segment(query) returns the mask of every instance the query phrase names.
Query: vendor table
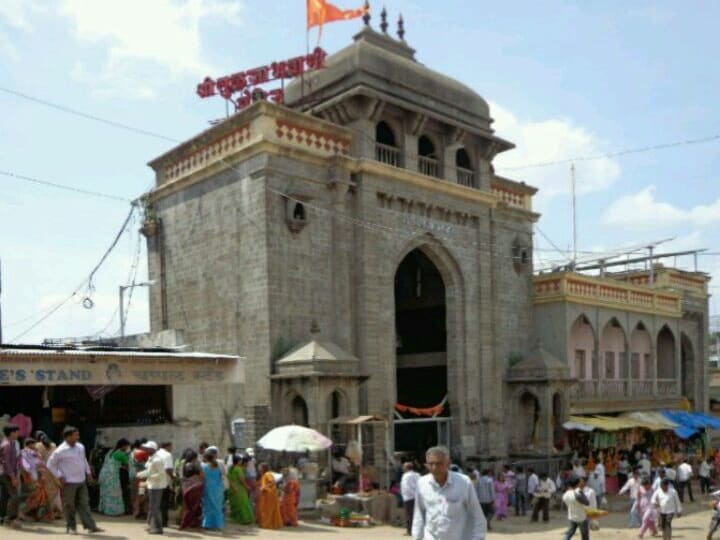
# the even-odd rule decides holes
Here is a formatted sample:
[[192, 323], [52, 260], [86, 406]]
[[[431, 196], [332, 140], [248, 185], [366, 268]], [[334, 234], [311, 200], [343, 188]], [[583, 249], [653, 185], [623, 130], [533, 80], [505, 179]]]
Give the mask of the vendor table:
[[374, 520], [384, 523], [391, 523], [393, 518], [393, 508], [397, 506], [398, 502], [397, 498], [393, 495], [388, 493], [380, 493], [372, 495], [366, 496], [351, 494], [344, 495], [336, 497], [336, 501], [340, 507], [344, 507], [358, 513], [367, 514]]

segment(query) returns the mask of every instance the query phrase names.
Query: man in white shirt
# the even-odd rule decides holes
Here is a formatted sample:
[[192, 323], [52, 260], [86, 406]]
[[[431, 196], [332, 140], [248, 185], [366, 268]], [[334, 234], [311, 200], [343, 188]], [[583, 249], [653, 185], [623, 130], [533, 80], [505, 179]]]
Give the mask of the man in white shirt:
[[684, 458], [682, 462], [678, 467], [677, 474], [679, 500], [684, 503], [684, 493], [686, 488], [687, 488], [691, 502], [694, 502], [691, 483], [693, 474], [692, 466], [687, 462], [687, 458]]
[[563, 495], [562, 499], [568, 510], [568, 515], [569, 527], [564, 537], [565, 540], [570, 540], [578, 529], [580, 529], [582, 540], [589, 540], [589, 523], [584, 506], [589, 505], [589, 501], [579, 486], [580, 482], [579, 478], [573, 476], [567, 482], [567, 489]]
[[677, 515], [679, 517], [682, 513], [682, 504], [675, 489], [671, 485], [671, 483], [667, 478], [661, 482], [661, 487], [653, 495], [650, 502], [657, 508], [660, 516], [660, 526], [663, 536], [663, 540], [670, 540], [672, 537], [672, 518]]
[[450, 471], [450, 453], [446, 447], [431, 447], [426, 453], [426, 465], [430, 473], [420, 478], [417, 484], [412, 531], [412, 539], [417, 540], [486, 540], [486, 520], [479, 504], [471, 481], [464, 475]]
[[537, 522], [541, 510], [543, 514], [543, 522], [549, 522], [549, 506], [552, 495], [557, 489], [553, 480], [549, 478], [546, 473], [541, 473], [537, 487], [533, 493], [534, 497], [533, 510], [530, 521]]
[[702, 461], [699, 468], [699, 474], [700, 486], [701, 494], [710, 494], [711, 477], [712, 469], [712, 459], [713, 458], [709, 457]]
[[[715, 531], [720, 528], [720, 490], [710, 493], [710, 496], [714, 499], [713, 504], [713, 508], [714, 512], [711, 520], [710, 527], [707, 537], [706, 536], [707, 540], [712, 540], [712, 537]], [[712, 458], [708, 458], [709, 462]]]
[[170, 504], [173, 497], [172, 490], [172, 484], [174, 477], [174, 460], [172, 454], [172, 442], [163, 442], [155, 454], [162, 460], [166, 472], [168, 476], [168, 484], [163, 493], [161, 506], [161, 510], [163, 527], [167, 527], [168, 523], [168, 516]]
[[[594, 471], [589, 475], [592, 477], [593, 483], [592, 487], [596, 494], [599, 503], [603, 498], [606, 491], [606, 475], [605, 468], [602, 462], [601, 462], [596, 465]], [[587, 482], [590, 484], [590, 481]]]
[[417, 488], [417, 483], [421, 475], [414, 470], [414, 466], [412, 462], [407, 462], [402, 465], [403, 472], [400, 483], [400, 490], [406, 515], [406, 531], [409, 536], [412, 531], [412, 525], [414, 514], [414, 507]]
[[638, 493], [641, 485], [640, 472], [640, 468], [636, 468], [633, 472], [631, 477], [621, 489], [618, 494], [622, 495], [627, 492], [631, 501], [631, 505], [629, 517], [629, 525], [632, 529], [640, 526], [642, 521], [639, 511]]
[[62, 484], [62, 492], [63, 510], [66, 521], [66, 533], [71, 534], [77, 534], [76, 527], [76, 513], [80, 515], [81, 521], [85, 529], [91, 533], [103, 531], [98, 528], [92, 516], [89, 506], [89, 498], [87, 482], [93, 480], [91, 470], [87, 461], [84, 447], [79, 441], [79, 429], [68, 425], [63, 431], [64, 442], [53, 452], [48, 461], [48, 468]]
[[162, 504], [163, 494], [168, 486], [168, 477], [165, 467], [165, 462], [162, 455], [158, 454], [158, 445], [153, 441], [148, 441], [142, 445], [142, 449], [146, 451], [150, 456], [147, 462], [145, 470], [138, 472], [136, 477], [146, 479], [147, 483], [148, 503], [148, 534], [162, 534], [163, 530], [162, 511]]
[[527, 492], [530, 497], [532, 498], [538, 486], [539, 482], [539, 476], [535, 473], [533, 468], [528, 468]]

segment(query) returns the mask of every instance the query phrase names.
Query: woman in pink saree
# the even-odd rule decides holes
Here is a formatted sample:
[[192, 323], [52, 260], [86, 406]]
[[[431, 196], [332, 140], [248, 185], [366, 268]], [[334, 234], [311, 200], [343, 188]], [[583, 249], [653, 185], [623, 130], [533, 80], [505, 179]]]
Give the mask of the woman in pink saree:
[[512, 484], [509, 480], [505, 478], [504, 473], [500, 472], [494, 482], [495, 493], [494, 510], [494, 517], [498, 520], [502, 520], [508, 517], [508, 503], [509, 493]]

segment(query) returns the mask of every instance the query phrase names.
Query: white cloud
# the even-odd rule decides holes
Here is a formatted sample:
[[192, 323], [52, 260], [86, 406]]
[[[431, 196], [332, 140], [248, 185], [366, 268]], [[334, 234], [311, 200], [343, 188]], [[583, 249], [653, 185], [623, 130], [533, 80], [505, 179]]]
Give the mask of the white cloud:
[[238, 1], [210, 0], [186, 0], [181, 2], [170, 0], [126, 0], [122, 2], [99, 2], [92, 0], [64, 0], [58, 12], [72, 21], [75, 35], [78, 40], [107, 46], [107, 52], [103, 66], [94, 73], [80, 63], [72, 70], [75, 80], [92, 85], [96, 96], [109, 98], [121, 95], [126, 97], [147, 98], [156, 96], [152, 86], [162, 85], [164, 80], [189, 76], [199, 78], [215, 71], [203, 53], [200, 26], [205, 20], [216, 19], [234, 25], [239, 25], [243, 5]]
[[13, 62], [17, 63], [20, 59], [19, 51], [15, 46], [12, 41], [6, 34], [0, 33], [0, 58]]
[[[563, 165], [512, 170], [515, 167], [521, 167], [525, 165], [565, 159], [577, 156], [597, 155], [607, 151], [603, 143], [596, 135], [566, 119], [550, 119], [535, 121], [527, 121], [519, 118], [509, 111], [496, 103], [491, 103], [491, 114], [495, 120], [494, 127], [498, 135], [515, 143], [517, 148], [501, 154], [495, 159], [494, 164], [498, 174], [524, 181], [539, 188], [538, 198], [548, 199], [558, 195], [570, 194], [570, 164]], [[617, 162], [608, 158], [576, 163], [576, 191], [580, 195], [604, 190], [611, 186], [619, 176], [620, 168]]]
[[44, 8], [32, 2], [25, 0], [2, 0], [0, 3], [0, 18], [8, 22], [11, 27], [27, 31], [32, 30], [32, 26], [30, 19], [34, 13], [44, 12]]
[[653, 184], [636, 193], [624, 196], [613, 202], [604, 213], [601, 219], [603, 224], [636, 231], [666, 230], [680, 225], [704, 227], [716, 223], [720, 223], [720, 199], [708, 205], [698, 205], [687, 210], [676, 207], [669, 203], [656, 200], [656, 188]]

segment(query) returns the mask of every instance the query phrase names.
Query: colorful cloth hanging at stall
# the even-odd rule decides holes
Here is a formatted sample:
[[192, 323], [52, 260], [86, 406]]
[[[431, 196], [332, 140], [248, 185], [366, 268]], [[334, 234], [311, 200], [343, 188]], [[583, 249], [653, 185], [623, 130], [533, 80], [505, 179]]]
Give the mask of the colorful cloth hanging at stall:
[[402, 413], [407, 413], [419, 416], [433, 417], [437, 416], [441, 414], [444, 408], [444, 402], [439, 404], [432, 407], [422, 408], [413, 407], [397, 403], [395, 405], [396, 410]]

